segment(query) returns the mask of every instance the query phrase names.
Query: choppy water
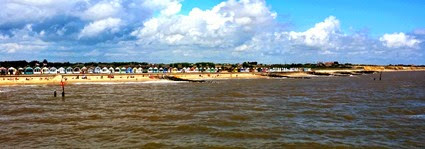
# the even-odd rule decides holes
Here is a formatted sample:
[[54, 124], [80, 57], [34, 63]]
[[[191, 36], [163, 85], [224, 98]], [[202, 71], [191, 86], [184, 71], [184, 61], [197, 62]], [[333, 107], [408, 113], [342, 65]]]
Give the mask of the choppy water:
[[53, 90], [59, 90], [60, 86], [12, 86], [0, 87], [0, 147], [125, 147], [178, 148], [220, 148], [224, 147], [247, 148], [314, 147], [357, 147], [424, 148], [425, 142], [425, 72], [398, 72], [396, 73], [383, 73], [383, 81], [372, 81], [377, 75], [371, 75], [350, 77], [320, 78], [302, 80], [284, 79], [234, 80], [222, 80], [211, 83], [172, 83], [166, 82], [156, 83], [104, 84], [86, 84], [70, 85], [66, 87], [67, 95], [65, 99], [52, 97]]

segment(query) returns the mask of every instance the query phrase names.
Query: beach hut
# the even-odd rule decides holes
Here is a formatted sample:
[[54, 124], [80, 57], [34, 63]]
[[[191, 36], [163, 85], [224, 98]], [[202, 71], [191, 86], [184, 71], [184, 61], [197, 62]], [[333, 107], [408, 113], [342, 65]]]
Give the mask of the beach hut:
[[66, 74], [72, 74], [73, 72], [73, 68], [72, 67], [68, 67], [66, 70]]
[[143, 68], [139, 67], [138, 69], [137, 67], [137, 73], [143, 73]]
[[33, 70], [33, 74], [41, 74], [41, 68], [39, 67], [35, 67]]
[[66, 72], [64, 67], [60, 67], [58, 70], [59, 73], [61, 74], [65, 74]]
[[94, 73], [97, 74], [101, 73], [102, 71], [102, 69], [98, 66], [94, 68]]
[[110, 67], [109, 69], [109, 73], [111, 73], [111, 74], [115, 72], [113, 71], [115, 71], [113, 67]]
[[110, 73], [108, 68], [107, 67], [103, 67], [101, 73], [105, 74], [109, 74]]
[[75, 67], [73, 70], [74, 75], [75, 74], [79, 74], [81, 70], [79, 67]]
[[33, 68], [29, 67], [26, 67], [24, 71], [24, 74], [29, 75], [34, 74]]
[[121, 70], [119, 67], [116, 67], [114, 73], [115, 73], [119, 74]]
[[121, 75], [122, 74], [126, 73], [126, 67], [122, 67], [120, 70]]
[[153, 73], [153, 68], [151, 67], [148, 68], [148, 73]]
[[168, 72], [168, 68], [164, 68], [163, 71], [163, 73], [167, 73]]
[[163, 73], [164, 70], [161, 66], [159, 69], [159, 73]]
[[156, 67], [153, 68], [153, 73], [158, 73], [158, 68]]
[[178, 70], [175, 66], [174, 69], [173, 67], [171, 72], [173, 73], [177, 73], [178, 71]]
[[126, 73], [133, 73], [133, 69], [130, 67], [129, 66], [126, 70]]
[[6, 75], [7, 73], [7, 69], [4, 67], [0, 67], [0, 75]]
[[24, 74], [24, 68], [20, 67], [17, 69], [16, 75], [17, 73], [17, 75]]
[[57, 68], [53, 67], [52, 66], [49, 70], [49, 73], [52, 74], [57, 74]]
[[14, 67], [10, 67], [8, 70], [9, 75], [15, 75], [17, 71]]
[[87, 74], [88, 72], [88, 68], [86, 67], [82, 67], [81, 70], [82, 75], [83, 74]]
[[41, 70], [41, 74], [49, 74], [49, 69], [47, 67], [43, 67]]
[[94, 73], [94, 68], [93, 67], [89, 67], [87, 71], [87, 73], [91, 74]]

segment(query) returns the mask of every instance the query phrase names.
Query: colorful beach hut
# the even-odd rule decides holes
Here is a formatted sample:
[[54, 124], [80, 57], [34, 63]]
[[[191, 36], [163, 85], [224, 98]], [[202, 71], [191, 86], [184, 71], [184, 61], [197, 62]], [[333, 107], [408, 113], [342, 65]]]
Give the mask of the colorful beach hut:
[[72, 74], [73, 72], [73, 68], [72, 67], [68, 67], [66, 70], [66, 74]]
[[34, 74], [33, 68], [29, 67], [26, 67], [24, 71], [24, 74], [29, 75]]
[[7, 69], [4, 67], [0, 67], [0, 75], [6, 75], [7, 73]]
[[133, 69], [130, 67], [129, 66], [126, 70], [126, 73], [133, 73]]
[[88, 68], [86, 67], [82, 67], [81, 70], [82, 75], [83, 74], [87, 74], [88, 72]]

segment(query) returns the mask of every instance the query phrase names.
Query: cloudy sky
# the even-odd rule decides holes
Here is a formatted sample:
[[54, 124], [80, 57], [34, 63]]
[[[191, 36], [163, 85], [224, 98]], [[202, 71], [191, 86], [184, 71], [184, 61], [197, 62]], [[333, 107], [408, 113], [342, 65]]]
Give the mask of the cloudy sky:
[[421, 0], [318, 0], [0, 0], [0, 60], [39, 60], [80, 62], [99, 61], [105, 62], [118, 61], [175, 62], [197, 62], [201, 61], [220, 62], [231, 62], [256, 61], [264, 63], [299, 63], [325, 61], [335, 61], [355, 63], [388, 64], [425, 64], [425, 12], [425, 1]]

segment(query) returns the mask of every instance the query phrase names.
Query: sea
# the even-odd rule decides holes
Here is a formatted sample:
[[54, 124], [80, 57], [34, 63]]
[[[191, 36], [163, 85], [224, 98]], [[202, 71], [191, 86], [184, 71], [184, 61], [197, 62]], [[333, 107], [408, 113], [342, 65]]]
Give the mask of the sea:
[[[62, 88], [58, 85], [0, 86], [0, 148], [340, 148], [425, 148], [425, 72], [384, 72], [380, 81], [379, 74], [359, 75], [348, 77], [320, 77], [308, 79], [242, 79], [212, 80], [202, 83], [160, 81], [125, 83], [89, 83], [65, 85], [65, 97], [61, 97]], [[52, 96], [56, 90], [58, 97]]]

